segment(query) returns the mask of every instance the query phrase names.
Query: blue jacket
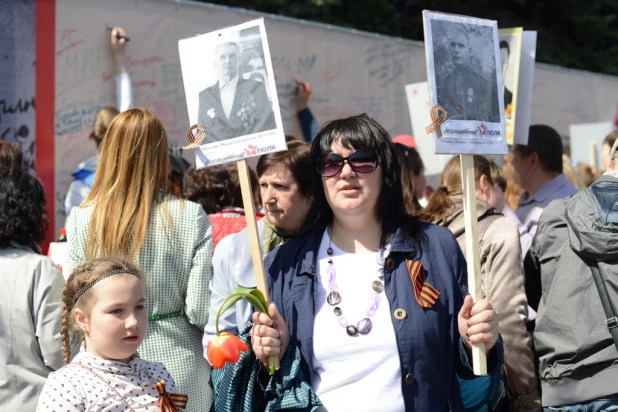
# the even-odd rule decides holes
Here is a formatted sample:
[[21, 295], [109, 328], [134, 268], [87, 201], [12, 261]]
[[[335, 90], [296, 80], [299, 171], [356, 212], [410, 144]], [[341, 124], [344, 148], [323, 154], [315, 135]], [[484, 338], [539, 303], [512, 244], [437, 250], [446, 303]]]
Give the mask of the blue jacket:
[[[399, 229], [392, 233], [390, 253], [385, 262], [385, 292], [393, 312], [391, 319], [395, 330], [401, 365], [401, 385], [406, 411], [426, 412], [459, 411], [463, 409], [455, 372], [462, 378], [474, 378], [467, 352], [458, 331], [457, 317], [467, 291], [466, 261], [455, 238], [449, 230], [435, 225], [418, 222], [418, 240], [407, 236]], [[302, 237], [290, 240], [270, 253], [265, 260], [271, 300], [277, 305], [289, 328], [292, 344], [299, 348], [301, 355], [301, 369], [306, 382], [311, 383], [313, 376], [313, 337], [315, 309], [315, 294], [317, 287], [316, 256], [326, 226], [319, 226], [310, 233]], [[426, 272], [426, 281], [440, 292], [437, 302], [429, 309], [422, 308], [415, 298], [413, 284], [406, 265], [406, 259], [421, 261]], [[488, 357], [488, 372], [492, 374], [498, 371], [503, 361], [502, 344], [500, 339]]]

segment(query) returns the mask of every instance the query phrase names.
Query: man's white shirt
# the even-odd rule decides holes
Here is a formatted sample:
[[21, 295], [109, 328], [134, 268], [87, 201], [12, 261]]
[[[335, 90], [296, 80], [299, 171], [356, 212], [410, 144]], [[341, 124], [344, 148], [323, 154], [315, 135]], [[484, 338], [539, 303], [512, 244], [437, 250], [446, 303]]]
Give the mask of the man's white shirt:
[[239, 77], [237, 76], [226, 83], [222, 83], [220, 82], [219, 86], [220, 90], [221, 102], [225, 115], [229, 119], [234, 101], [236, 90], [237, 85]]

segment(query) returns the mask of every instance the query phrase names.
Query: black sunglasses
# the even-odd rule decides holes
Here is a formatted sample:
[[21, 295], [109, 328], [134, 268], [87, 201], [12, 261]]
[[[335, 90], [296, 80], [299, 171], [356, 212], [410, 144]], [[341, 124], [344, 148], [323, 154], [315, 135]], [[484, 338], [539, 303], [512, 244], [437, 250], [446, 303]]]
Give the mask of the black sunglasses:
[[318, 173], [324, 177], [331, 177], [337, 175], [343, 168], [345, 160], [356, 173], [369, 173], [373, 171], [378, 167], [379, 159], [376, 152], [371, 149], [362, 149], [353, 153], [349, 156], [345, 157], [332, 153], [324, 154], [318, 162], [317, 167]]

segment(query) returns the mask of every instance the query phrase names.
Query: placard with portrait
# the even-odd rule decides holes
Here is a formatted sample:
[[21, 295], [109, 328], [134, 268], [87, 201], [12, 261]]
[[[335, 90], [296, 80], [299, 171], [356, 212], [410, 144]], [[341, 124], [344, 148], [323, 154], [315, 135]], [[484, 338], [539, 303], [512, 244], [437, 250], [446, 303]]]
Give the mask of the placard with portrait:
[[287, 149], [285, 141], [270, 54], [263, 19], [258, 19], [179, 41], [179, 52], [192, 136], [199, 148], [196, 152], [196, 163], [198, 168], [220, 164]]
[[431, 105], [432, 109], [439, 105], [442, 109], [434, 111], [432, 118], [437, 123], [433, 129], [434, 141], [435, 153], [470, 154], [504, 154], [508, 151], [505, 126], [503, 87], [497, 25], [495, 21], [474, 18], [463, 16], [423, 11], [427, 68]]

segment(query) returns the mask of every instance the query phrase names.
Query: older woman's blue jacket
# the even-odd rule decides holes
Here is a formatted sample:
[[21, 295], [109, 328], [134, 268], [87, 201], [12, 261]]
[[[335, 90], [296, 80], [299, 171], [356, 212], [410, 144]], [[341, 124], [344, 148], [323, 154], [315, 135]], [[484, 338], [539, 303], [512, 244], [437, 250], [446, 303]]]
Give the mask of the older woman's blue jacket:
[[[414, 236], [408, 236], [400, 227], [390, 237], [391, 248], [385, 262], [385, 292], [391, 307], [391, 318], [395, 331], [401, 366], [401, 386], [406, 411], [427, 412], [458, 411], [463, 409], [456, 374], [463, 378], [473, 378], [469, 356], [458, 331], [458, 314], [467, 291], [466, 261], [455, 238], [448, 229], [418, 221]], [[271, 300], [276, 304], [290, 329], [291, 343], [299, 349], [301, 354], [300, 366], [305, 381], [310, 384], [314, 376], [313, 359], [313, 342], [314, 320], [316, 311], [315, 300], [317, 286], [316, 259], [325, 226], [319, 226], [305, 236], [291, 240], [271, 252], [265, 260]], [[416, 301], [412, 280], [405, 260], [421, 261], [425, 270], [426, 281], [439, 291], [439, 297], [431, 308], [424, 308]], [[488, 356], [488, 370], [489, 374], [498, 372], [503, 360], [502, 344], [500, 338]], [[369, 353], [362, 356], [373, 356]]]

